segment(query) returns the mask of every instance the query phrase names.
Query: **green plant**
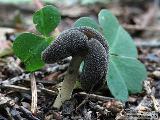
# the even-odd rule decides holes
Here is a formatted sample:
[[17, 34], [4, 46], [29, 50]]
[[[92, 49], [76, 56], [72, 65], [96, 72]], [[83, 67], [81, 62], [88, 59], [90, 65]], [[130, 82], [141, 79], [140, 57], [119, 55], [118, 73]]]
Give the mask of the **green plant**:
[[114, 97], [121, 100], [126, 101], [128, 97], [128, 92], [131, 93], [136, 93], [141, 92], [142, 88], [142, 81], [146, 79], [147, 73], [145, 68], [143, 64], [138, 60], [137, 59], [138, 55], [137, 52], [136, 47], [131, 37], [122, 27], [119, 23], [115, 16], [109, 11], [107, 10], [101, 10], [98, 16], [99, 24], [95, 24], [95, 22], [91, 19], [87, 17], [80, 18], [80, 19], [76, 21], [74, 26], [78, 27], [79, 26], [88, 26], [93, 27], [102, 33], [106, 39], [109, 45], [109, 52], [110, 56], [109, 61], [109, 71], [106, 80], [107, 80], [107, 84], [110, 90]]
[[51, 36], [50, 33], [56, 28], [59, 23], [61, 18], [60, 13], [56, 8], [50, 5], [49, 5], [34, 13], [33, 17], [33, 21], [36, 27], [37, 31], [38, 31], [42, 34], [38, 35], [31, 33], [23, 33], [17, 37], [13, 45], [13, 49], [16, 56], [20, 58], [22, 62], [24, 62], [27, 71], [34, 71], [44, 66], [44, 62], [41, 59], [41, 53], [50, 43], [54, 38], [54, 36]]
[[[93, 28], [98, 31], [103, 35], [109, 45], [109, 68], [108, 75], [106, 71], [106, 81], [109, 88], [113, 96], [118, 99], [124, 101], [128, 100], [128, 93], [136, 93], [141, 92], [142, 88], [142, 83], [146, 78], [147, 74], [146, 70], [144, 66], [137, 58], [137, 52], [136, 47], [132, 39], [128, 33], [121, 27], [118, 21], [114, 15], [110, 11], [106, 10], [101, 10], [98, 16], [99, 24], [98, 24], [89, 17], [83, 17], [77, 20], [74, 25], [75, 28], [70, 29], [74, 31], [78, 30], [91, 39], [95, 37], [89, 32], [81, 31], [80, 27], [84, 26]], [[41, 54], [54, 38], [54, 37], [49, 35], [56, 27], [60, 21], [60, 13], [55, 7], [51, 6], [46, 6], [40, 10], [35, 13], [33, 17], [33, 21], [36, 25], [36, 29], [43, 35], [39, 36], [31, 33], [23, 33], [19, 36], [16, 39], [13, 46], [14, 53], [25, 63], [27, 70], [32, 72], [43, 67], [44, 63], [41, 58]], [[84, 60], [82, 56], [74, 56], [71, 62], [70, 65], [76, 66], [74, 76], [73, 78], [73, 74], [65, 75], [66, 79], [74, 79], [78, 75], [79, 68], [79, 64]], [[69, 96], [63, 99], [66, 100], [70, 98], [70, 94]], [[82, 63], [80, 68], [86, 67]], [[57, 97], [56, 101], [60, 101], [60, 97]], [[55, 106], [60, 107], [61, 103]], [[67, 51], [64, 55], [68, 56]], [[72, 87], [73, 87], [75, 83], [74, 80]], [[69, 88], [70, 93], [73, 91]], [[72, 63], [75, 59], [76, 62]], [[106, 52], [106, 53], [108, 57], [108, 52]], [[56, 62], [57, 60], [50, 62]], [[64, 80], [63, 84], [64, 86], [65, 82]], [[70, 67], [69, 68], [68, 72], [70, 71]], [[69, 85], [65, 87], [70, 87]], [[54, 44], [54, 42], [50, 45]], [[70, 55], [74, 55], [73, 54], [69, 54]], [[59, 60], [63, 58], [57, 59]], [[63, 92], [65, 93], [67, 90]], [[42, 56], [43, 58], [43, 53]]]

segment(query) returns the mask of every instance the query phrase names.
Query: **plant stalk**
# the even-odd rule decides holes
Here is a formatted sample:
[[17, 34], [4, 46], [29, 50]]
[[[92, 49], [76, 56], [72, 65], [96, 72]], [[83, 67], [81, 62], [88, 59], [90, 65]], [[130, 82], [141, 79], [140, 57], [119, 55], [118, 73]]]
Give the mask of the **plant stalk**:
[[79, 72], [79, 68], [82, 61], [83, 60], [82, 57], [78, 56], [73, 56], [68, 69], [63, 81], [62, 86], [56, 99], [53, 105], [53, 107], [57, 108], [59, 109], [64, 102], [65, 101], [70, 99], [72, 94], [72, 92], [74, 88]]

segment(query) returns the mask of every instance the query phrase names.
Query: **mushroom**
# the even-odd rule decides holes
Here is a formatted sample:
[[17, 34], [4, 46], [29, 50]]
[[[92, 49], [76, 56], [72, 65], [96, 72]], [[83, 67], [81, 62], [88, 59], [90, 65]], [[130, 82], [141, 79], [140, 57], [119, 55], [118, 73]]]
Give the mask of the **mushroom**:
[[[108, 69], [108, 55], [109, 57], [108, 51], [109, 53], [108, 45], [106, 41], [102, 35], [94, 29], [89, 27], [78, 27], [72, 28], [63, 32], [53, 41], [51, 45], [46, 48], [42, 53], [42, 58], [45, 63], [54, 63], [59, 61], [67, 57], [72, 56], [72, 60], [71, 61], [68, 69], [63, 81], [62, 86], [56, 99], [53, 105], [53, 107], [60, 108], [63, 102], [66, 100], [70, 99], [76, 81], [78, 78], [80, 82], [83, 89], [87, 92], [95, 91], [103, 85]], [[84, 65], [81, 73], [79, 75], [79, 68], [82, 61], [84, 61]]]

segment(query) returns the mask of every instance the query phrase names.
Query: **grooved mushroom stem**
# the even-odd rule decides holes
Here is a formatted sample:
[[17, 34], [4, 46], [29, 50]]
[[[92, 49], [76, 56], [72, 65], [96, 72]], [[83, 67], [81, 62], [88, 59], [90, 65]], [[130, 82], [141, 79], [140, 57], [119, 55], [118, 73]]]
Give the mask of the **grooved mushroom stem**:
[[58, 108], [60, 108], [62, 104], [62, 102], [63, 104], [65, 100], [69, 100], [73, 90], [75, 84], [78, 76], [79, 70], [80, 65], [82, 61], [82, 57], [78, 56], [74, 56], [71, 61], [68, 69], [63, 81], [62, 86], [56, 99], [53, 105], [53, 107]]

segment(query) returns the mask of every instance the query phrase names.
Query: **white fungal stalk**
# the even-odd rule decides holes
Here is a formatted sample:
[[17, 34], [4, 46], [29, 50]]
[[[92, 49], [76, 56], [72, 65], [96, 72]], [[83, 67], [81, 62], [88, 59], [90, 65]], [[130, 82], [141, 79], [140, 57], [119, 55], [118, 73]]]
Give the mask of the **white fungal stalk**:
[[79, 67], [82, 61], [82, 58], [78, 56], [74, 56], [76, 57], [73, 57], [71, 61], [68, 69], [63, 81], [62, 86], [56, 99], [53, 105], [53, 107], [57, 108], [59, 109], [64, 102], [65, 100], [69, 100], [71, 97], [72, 92], [76, 82], [78, 75], [79, 71]]

